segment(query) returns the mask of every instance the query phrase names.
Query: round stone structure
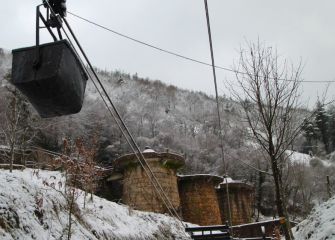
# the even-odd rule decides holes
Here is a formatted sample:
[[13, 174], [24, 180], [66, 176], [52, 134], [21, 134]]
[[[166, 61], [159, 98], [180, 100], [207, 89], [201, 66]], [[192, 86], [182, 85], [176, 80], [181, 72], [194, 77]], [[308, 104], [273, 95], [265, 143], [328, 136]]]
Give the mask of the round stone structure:
[[197, 174], [193, 175], [182, 175], [178, 176], [179, 186], [179, 191], [181, 202], [181, 208], [183, 220], [189, 222], [203, 226], [212, 225], [217, 225], [222, 224], [219, 204], [216, 191], [216, 187], [222, 182], [222, 177], [214, 175], [204, 174]]
[[254, 196], [255, 190], [253, 186], [249, 184], [245, 183], [241, 181], [233, 180], [231, 178], [227, 178], [227, 182], [226, 183], [225, 178], [216, 190], [220, 206], [222, 222], [226, 222], [229, 218], [228, 215], [228, 211], [227, 184], [228, 184], [229, 199], [231, 212], [231, 217], [232, 225], [236, 225], [250, 223], [252, 219], [254, 203]]
[[[123, 174], [123, 185], [122, 202], [137, 210], [148, 211], [159, 213], [170, 213], [152, 184], [148, 176], [138, 160], [135, 154], [128, 154], [119, 158], [114, 161], [115, 168]], [[178, 185], [176, 173], [177, 169], [181, 167], [185, 164], [184, 158], [180, 155], [168, 152], [163, 152], [159, 153], [152, 150], [144, 150], [143, 155], [162, 188], [176, 210], [179, 211], [180, 207], [180, 200], [178, 190]]]

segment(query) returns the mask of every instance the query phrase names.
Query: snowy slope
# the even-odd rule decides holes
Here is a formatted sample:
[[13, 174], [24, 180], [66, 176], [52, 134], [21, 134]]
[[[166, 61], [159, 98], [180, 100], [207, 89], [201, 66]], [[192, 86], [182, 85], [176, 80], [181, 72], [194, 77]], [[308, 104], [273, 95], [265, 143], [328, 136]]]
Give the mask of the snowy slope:
[[[0, 170], [0, 239], [6, 240], [13, 239], [22, 239], [26, 240], [33, 239], [41, 240], [50, 239], [66, 239], [65, 235], [68, 217], [65, 200], [62, 195], [55, 190], [43, 184], [43, 180], [56, 183], [56, 189], [58, 189], [58, 181], [63, 178], [59, 172], [39, 171], [39, 177], [33, 176], [33, 170], [27, 169], [23, 171], [14, 171], [12, 174], [4, 170]], [[83, 194], [81, 194], [77, 200], [80, 211], [75, 218], [75, 222], [73, 226], [73, 235], [72, 239], [145, 239], [189, 239], [185, 232], [181, 223], [170, 217], [160, 214], [149, 213], [132, 210], [125, 206], [105, 200], [95, 196], [92, 204], [90, 201], [84, 210], [83, 205]]]
[[307, 239], [312, 240], [326, 240], [326, 239], [330, 240], [335, 239], [335, 196], [328, 201], [315, 208], [312, 212], [310, 216], [294, 228], [294, 235], [296, 239], [301, 240]]
[[302, 164], [310, 166], [309, 165], [309, 163], [311, 159], [311, 157], [310, 155], [298, 152], [289, 150], [286, 151], [287, 155], [289, 155], [289, 158], [292, 163], [298, 163]]
[[[310, 166], [310, 163], [312, 159], [313, 161], [313, 157], [312, 157], [308, 154], [306, 154], [294, 151], [288, 150], [286, 152], [289, 156], [289, 160], [293, 163], [304, 164], [302, 165]], [[325, 168], [326, 167], [330, 167], [332, 164], [328, 161], [320, 159], [319, 160]]]

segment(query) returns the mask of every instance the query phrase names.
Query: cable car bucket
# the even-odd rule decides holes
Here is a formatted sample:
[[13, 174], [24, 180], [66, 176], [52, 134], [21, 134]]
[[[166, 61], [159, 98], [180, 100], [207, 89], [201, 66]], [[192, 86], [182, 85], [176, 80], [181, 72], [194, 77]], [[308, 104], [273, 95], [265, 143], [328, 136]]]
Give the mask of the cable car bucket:
[[[72, 114], [78, 113], [82, 107], [86, 84], [88, 77], [81, 61], [75, 50], [68, 41], [62, 38], [61, 30], [62, 24], [62, 19], [65, 15], [65, 0], [50, 0], [38, 6], [36, 10], [36, 46], [17, 49], [12, 50], [13, 55], [12, 70], [12, 82], [28, 99], [42, 118], [46, 118]], [[45, 28], [48, 30], [54, 41], [52, 42], [40, 45], [40, 19], [44, 24]], [[46, 20], [40, 11], [41, 5], [46, 7], [47, 17]], [[58, 36], [58, 40], [53, 32], [51, 28], [57, 28]], [[62, 1], [64, 5], [60, 5]], [[63, 6], [63, 9], [58, 6]]]

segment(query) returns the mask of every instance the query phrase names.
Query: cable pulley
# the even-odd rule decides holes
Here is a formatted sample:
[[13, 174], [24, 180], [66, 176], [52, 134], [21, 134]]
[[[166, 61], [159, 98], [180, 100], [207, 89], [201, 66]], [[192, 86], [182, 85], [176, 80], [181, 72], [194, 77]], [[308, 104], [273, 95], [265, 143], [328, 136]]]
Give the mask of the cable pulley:
[[55, 14], [59, 14], [62, 17], [66, 17], [66, 13], [67, 9], [66, 4], [66, 0], [50, 0], [48, 1], [49, 5], [48, 5], [46, 0], [44, 0], [43, 3], [46, 8], [48, 8], [50, 6]]

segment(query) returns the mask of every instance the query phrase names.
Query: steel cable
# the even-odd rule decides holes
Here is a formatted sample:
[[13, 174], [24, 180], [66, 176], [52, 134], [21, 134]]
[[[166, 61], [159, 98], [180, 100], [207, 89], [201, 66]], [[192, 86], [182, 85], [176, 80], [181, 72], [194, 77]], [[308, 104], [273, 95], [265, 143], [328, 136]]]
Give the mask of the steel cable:
[[[124, 122], [117, 109], [108, 94], [106, 90], [95, 71], [79, 42], [66, 19], [64, 17], [62, 18], [71, 34], [81, 52], [100, 86], [106, 96], [114, 111], [116, 115], [112, 112], [106, 102], [89, 72], [85, 66], [85, 69], [104, 102], [109, 111], [116, 122], [119, 128], [126, 139], [127, 142], [130, 146], [135, 155], [149, 178], [150, 181], [153, 185], [156, 191], [159, 195], [165, 205], [172, 216], [175, 215], [182, 224], [184, 226], [185, 226], [176, 210], [157, 179], [149, 165], [145, 159], [128, 128]], [[75, 51], [76, 51], [74, 47], [63, 26], [62, 25], [62, 30], [66, 35]], [[46, 1], [53, 15], [55, 14], [48, 1]], [[129, 135], [130, 141], [126, 136], [125, 132]], [[171, 208], [174, 213], [172, 215]], [[116, 120], [119, 119], [120, 123]], [[122, 126], [124, 129], [123, 131]]]

